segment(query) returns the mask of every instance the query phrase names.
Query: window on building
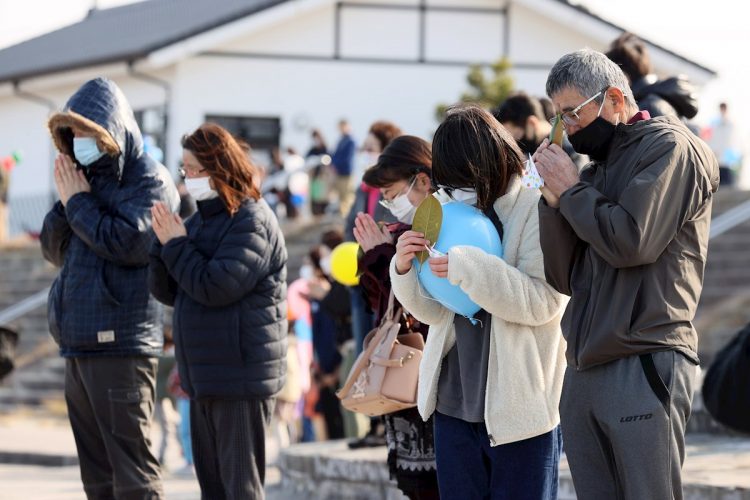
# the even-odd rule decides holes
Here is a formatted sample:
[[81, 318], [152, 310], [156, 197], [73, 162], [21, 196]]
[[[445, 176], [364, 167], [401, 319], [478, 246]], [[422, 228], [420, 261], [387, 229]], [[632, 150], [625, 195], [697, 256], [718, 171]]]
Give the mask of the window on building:
[[135, 118], [143, 137], [144, 147], [144, 151], [156, 161], [166, 164], [165, 151], [166, 153], [166, 137], [165, 130], [166, 124], [162, 107], [152, 107], [134, 111]]
[[252, 159], [267, 169], [271, 166], [271, 161], [274, 150], [279, 150], [281, 126], [279, 117], [260, 117], [238, 116], [206, 115], [206, 121], [215, 123], [221, 126], [238, 138], [242, 139], [252, 147]]

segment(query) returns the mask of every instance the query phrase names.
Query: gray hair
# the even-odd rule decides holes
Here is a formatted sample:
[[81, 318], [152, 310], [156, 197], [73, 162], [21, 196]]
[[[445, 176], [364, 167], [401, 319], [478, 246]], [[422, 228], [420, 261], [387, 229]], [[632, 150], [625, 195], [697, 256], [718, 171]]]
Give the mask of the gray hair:
[[[587, 98], [608, 87], [618, 87], [625, 96], [625, 103], [630, 107], [638, 109], [627, 78], [621, 68], [613, 62], [604, 54], [589, 48], [585, 48], [565, 55], [557, 61], [549, 73], [546, 84], [546, 93], [550, 97], [566, 88], [572, 88], [584, 97]], [[594, 100], [598, 103], [602, 102], [604, 95], [600, 95]]]

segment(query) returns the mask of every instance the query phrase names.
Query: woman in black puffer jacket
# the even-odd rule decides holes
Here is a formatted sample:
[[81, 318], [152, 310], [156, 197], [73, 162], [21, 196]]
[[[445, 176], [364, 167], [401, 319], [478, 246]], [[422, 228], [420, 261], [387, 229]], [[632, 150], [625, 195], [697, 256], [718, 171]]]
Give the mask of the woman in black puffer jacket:
[[161, 204], [155, 204], [152, 212], [157, 239], [151, 250], [149, 284], [152, 294], [161, 302], [174, 306], [174, 332], [177, 360], [183, 388], [191, 397], [191, 432], [196, 471], [204, 498], [262, 498], [265, 463], [264, 430], [273, 412], [274, 395], [283, 387], [286, 364], [286, 269], [287, 255], [284, 239], [273, 213], [261, 198], [257, 185], [257, 171], [248, 159], [246, 151], [225, 129], [213, 124], [205, 124], [183, 140], [183, 173], [188, 191], [197, 201], [198, 211], [184, 223]]

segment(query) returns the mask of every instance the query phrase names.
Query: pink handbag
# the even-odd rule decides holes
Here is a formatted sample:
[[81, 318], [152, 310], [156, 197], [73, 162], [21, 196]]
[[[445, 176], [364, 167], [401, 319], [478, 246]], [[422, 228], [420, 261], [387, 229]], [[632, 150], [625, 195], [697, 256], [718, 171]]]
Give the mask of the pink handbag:
[[373, 416], [383, 415], [416, 406], [417, 387], [419, 368], [424, 347], [424, 339], [420, 333], [410, 333], [399, 335], [400, 326], [399, 319], [403, 312], [400, 306], [394, 315], [394, 295], [391, 290], [387, 310], [379, 326], [371, 331], [364, 340], [364, 349], [352, 367], [344, 385], [337, 393], [343, 407], [351, 411]]

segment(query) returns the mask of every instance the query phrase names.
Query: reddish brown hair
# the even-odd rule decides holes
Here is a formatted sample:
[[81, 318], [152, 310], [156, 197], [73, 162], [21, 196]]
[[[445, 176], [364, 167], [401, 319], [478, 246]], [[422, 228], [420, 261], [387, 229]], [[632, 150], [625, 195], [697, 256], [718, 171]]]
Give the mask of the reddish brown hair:
[[403, 135], [395, 138], [391, 142], [379, 156], [376, 164], [366, 170], [363, 176], [363, 182], [371, 187], [384, 188], [403, 179], [409, 181], [421, 172], [431, 175], [432, 156], [430, 144], [424, 140], [414, 136]]
[[235, 215], [243, 200], [249, 198], [259, 200], [261, 195], [257, 185], [258, 169], [250, 160], [248, 154], [250, 149], [247, 144], [234, 138], [228, 131], [218, 125], [211, 123], [206, 123], [189, 135], [184, 136], [182, 140], [182, 147], [192, 153], [201, 165], [210, 175], [216, 189], [231, 215]]
[[377, 121], [372, 124], [368, 132], [376, 138], [380, 145], [380, 150], [383, 151], [390, 143], [394, 139], [402, 135], [403, 133], [399, 127], [392, 122], [381, 120], [382, 121]]

